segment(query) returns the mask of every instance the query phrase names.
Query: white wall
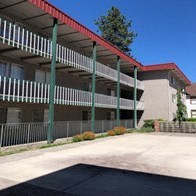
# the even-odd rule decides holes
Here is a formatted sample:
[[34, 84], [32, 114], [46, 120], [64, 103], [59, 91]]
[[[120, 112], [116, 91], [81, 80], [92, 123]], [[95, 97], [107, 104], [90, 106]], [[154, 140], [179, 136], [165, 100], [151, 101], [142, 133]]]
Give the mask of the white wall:
[[186, 100], [186, 104], [188, 116], [188, 118], [191, 118], [191, 110], [196, 110], [196, 105], [191, 104], [190, 98], [191, 97], [187, 95]]

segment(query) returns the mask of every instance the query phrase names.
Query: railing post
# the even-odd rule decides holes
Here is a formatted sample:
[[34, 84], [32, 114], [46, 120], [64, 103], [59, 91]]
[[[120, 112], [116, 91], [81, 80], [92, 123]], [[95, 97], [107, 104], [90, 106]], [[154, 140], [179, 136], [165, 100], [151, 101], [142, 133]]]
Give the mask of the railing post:
[[66, 130], [67, 128], [66, 132], [67, 130], [67, 141], [68, 143], [69, 131], [69, 121], [67, 121], [67, 125]]
[[1, 152], [3, 138], [3, 126], [5, 125], [2, 125], [1, 130], [0, 143], [0, 150]]
[[30, 124], [29, 122], [28, 127], [27, 140], [27, 145], [29, 142], [30, 130]]
[[102, 134], [104, 131], [104, 121], [102, 119]]
[[92, 82], [92, 102], [91, 117], [91, 131], [93, 131], [94, 133], [95, 129], [95, 92], [96, 84], [95, 86], [96, 82], [96, 42], [93, 42], [93, 67]]
[[134, 66], [134, 91], [133, 95], [134, 105], [134, 115], [133, 115], [134, 117], [133, 122], [133, 126], [135, 130], [137, 127], [137, 68], [138, 67]]
[[80, 128], [80, 132], [82, 135], [83, 129], [83, 121], [81, 121]]
[[117, 60], [117, 109], [116, 116], [117, 114], [116, 118], [117, 122], [116, 123], [118, 127], [120, 124], [120, 59], [118, 55]]
[[54, 120], [54, 98], [55, 94], [54, 92], [55, 88], [55, 84], [56, 66], [56, 51], [57, 37], [57, 33], [58, 21], [55, 17], [53, 23], [52, 41], [52, 57], [51, 70], [50, 87], [50, 93], [49, 114], [49, 127], [47, 137], [47, 143], [51, 143], [53, 142], [53, 138]]

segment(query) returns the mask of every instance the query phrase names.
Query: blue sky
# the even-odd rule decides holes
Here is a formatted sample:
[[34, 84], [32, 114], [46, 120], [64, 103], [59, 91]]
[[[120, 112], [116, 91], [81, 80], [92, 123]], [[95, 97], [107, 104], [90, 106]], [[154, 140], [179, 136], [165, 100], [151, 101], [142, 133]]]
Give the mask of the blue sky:
[[127, 19], [132, 20], [132, 29], [139, 34], [131, 47], [133, 56], [140, 62], [145, 65], [172, 62], [176, 63], [191, 81], [196, 82], [196, 22], [196, 0], [65, 0], [67, 1], [59, 0], [48, 0], [53, 4], [82, 24], [95, 32], [97, 31], [97, 27], [94, 23], [94, 19], [96, 19], [101, 15], [107, 14], [107, 10], [114, 6], [120, 9], [123, 15], [125, 15]]

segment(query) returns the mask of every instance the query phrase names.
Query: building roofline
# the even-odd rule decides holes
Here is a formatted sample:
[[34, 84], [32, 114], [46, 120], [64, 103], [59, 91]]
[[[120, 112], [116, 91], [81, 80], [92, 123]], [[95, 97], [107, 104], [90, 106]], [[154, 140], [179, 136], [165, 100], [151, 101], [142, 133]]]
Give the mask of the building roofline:
[[169, 70], [173, 70], [177, 71], [180, 76], [181, 77], [182, 77], [187, 85], [191, 85], [191, 82], [186, 76], [180, 69], [176, 64], [171, 62], [171, 63], [156, 64], [152, 65], [148, 65], [144, 66], [144, 67], [143, 71], [154, 71]]
[[143, 65], [134, 59], [127, 55], [121, 51], [116, 47], [107, 41], [103, 38], [92, 31], [80, 23], [75, 20], [59, 9], [53, 5], [49, 2], [45, 0], [26, 0], [29, 2], [46, 12], [65, 24], [69, 25], [71, 27], [94, 41], [103, 46], [114, 53], [121, 58], [127, 61], [131, 64], [141, 69], [143, 68]]

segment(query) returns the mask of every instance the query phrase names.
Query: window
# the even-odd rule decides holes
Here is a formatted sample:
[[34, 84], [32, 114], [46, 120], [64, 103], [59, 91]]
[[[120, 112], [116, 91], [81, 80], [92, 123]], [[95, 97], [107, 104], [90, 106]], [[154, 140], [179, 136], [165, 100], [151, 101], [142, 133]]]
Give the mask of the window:
[[33, 122], [43, 122], [44, 110], [42, 109], [33, 109]]
[[196, 105], [196, 98], [192, 98], [191, 97], [190, 102], [192, 105]]
[[111, 112], [107, 112], [107, 120], [115, 120], [115, 112], [113, 111], [109, 111]]
[[171, 84], [174, 85], [176, 84], [176, 81], [174, 77], [172, 75], [171, 78]]
[[49, 113], [49, 109], [44, 109], [44, 120], [43, 118], [44, 122], [48, 122]]
[[83, 90], [86, 91], [91, 92], [92, 91], [92, 87], [91, 83], [87, 82], [83, 82]]
[[50, 72], [46, 72], [41, 70], [36, 70], [35, 76], [35, 80], [36, 82], [49, 84], [50, 82]]
[[24, 79], [24, 68], [22, 66], [15, 64], [6, 62], [0, 61], [0, 74], [1, 76], [10, 77], [12, 78], [21, 79], [21, 80]]
[[176, 103], [176, 95], [172, 94], [172, 103]]
[[82, 119], [83, 121], [87, 121], [91, 120], [91, 112], [89, 111], [83, 111], [82, 114]]
[[110, 96], [115, 96], [115, 90], [111, 89], [108, 88], [107, 91], [107, 95]]
[[0, 124], [6, 123], [7, 119], [7, 108], [0, 108]]
[[191, 118], [196, 118], [196, 110], [191, 110]]
[[21, 122], [22, 110], [19, 108], [8, 108], [7, 111], [7, 123], [20, 123]]
[[47, 109], [43, 109], [37, 108], [39, 109], [33, 109], [33, 122], [48, 122], [48, 118], [49, 110]]
[[24, 68], [19, 66], [15, 64], [12, 64], [11, 67], [10, 73], [10, 77], [18, 79], [22, 79], [20, 80], [24, 79]]

